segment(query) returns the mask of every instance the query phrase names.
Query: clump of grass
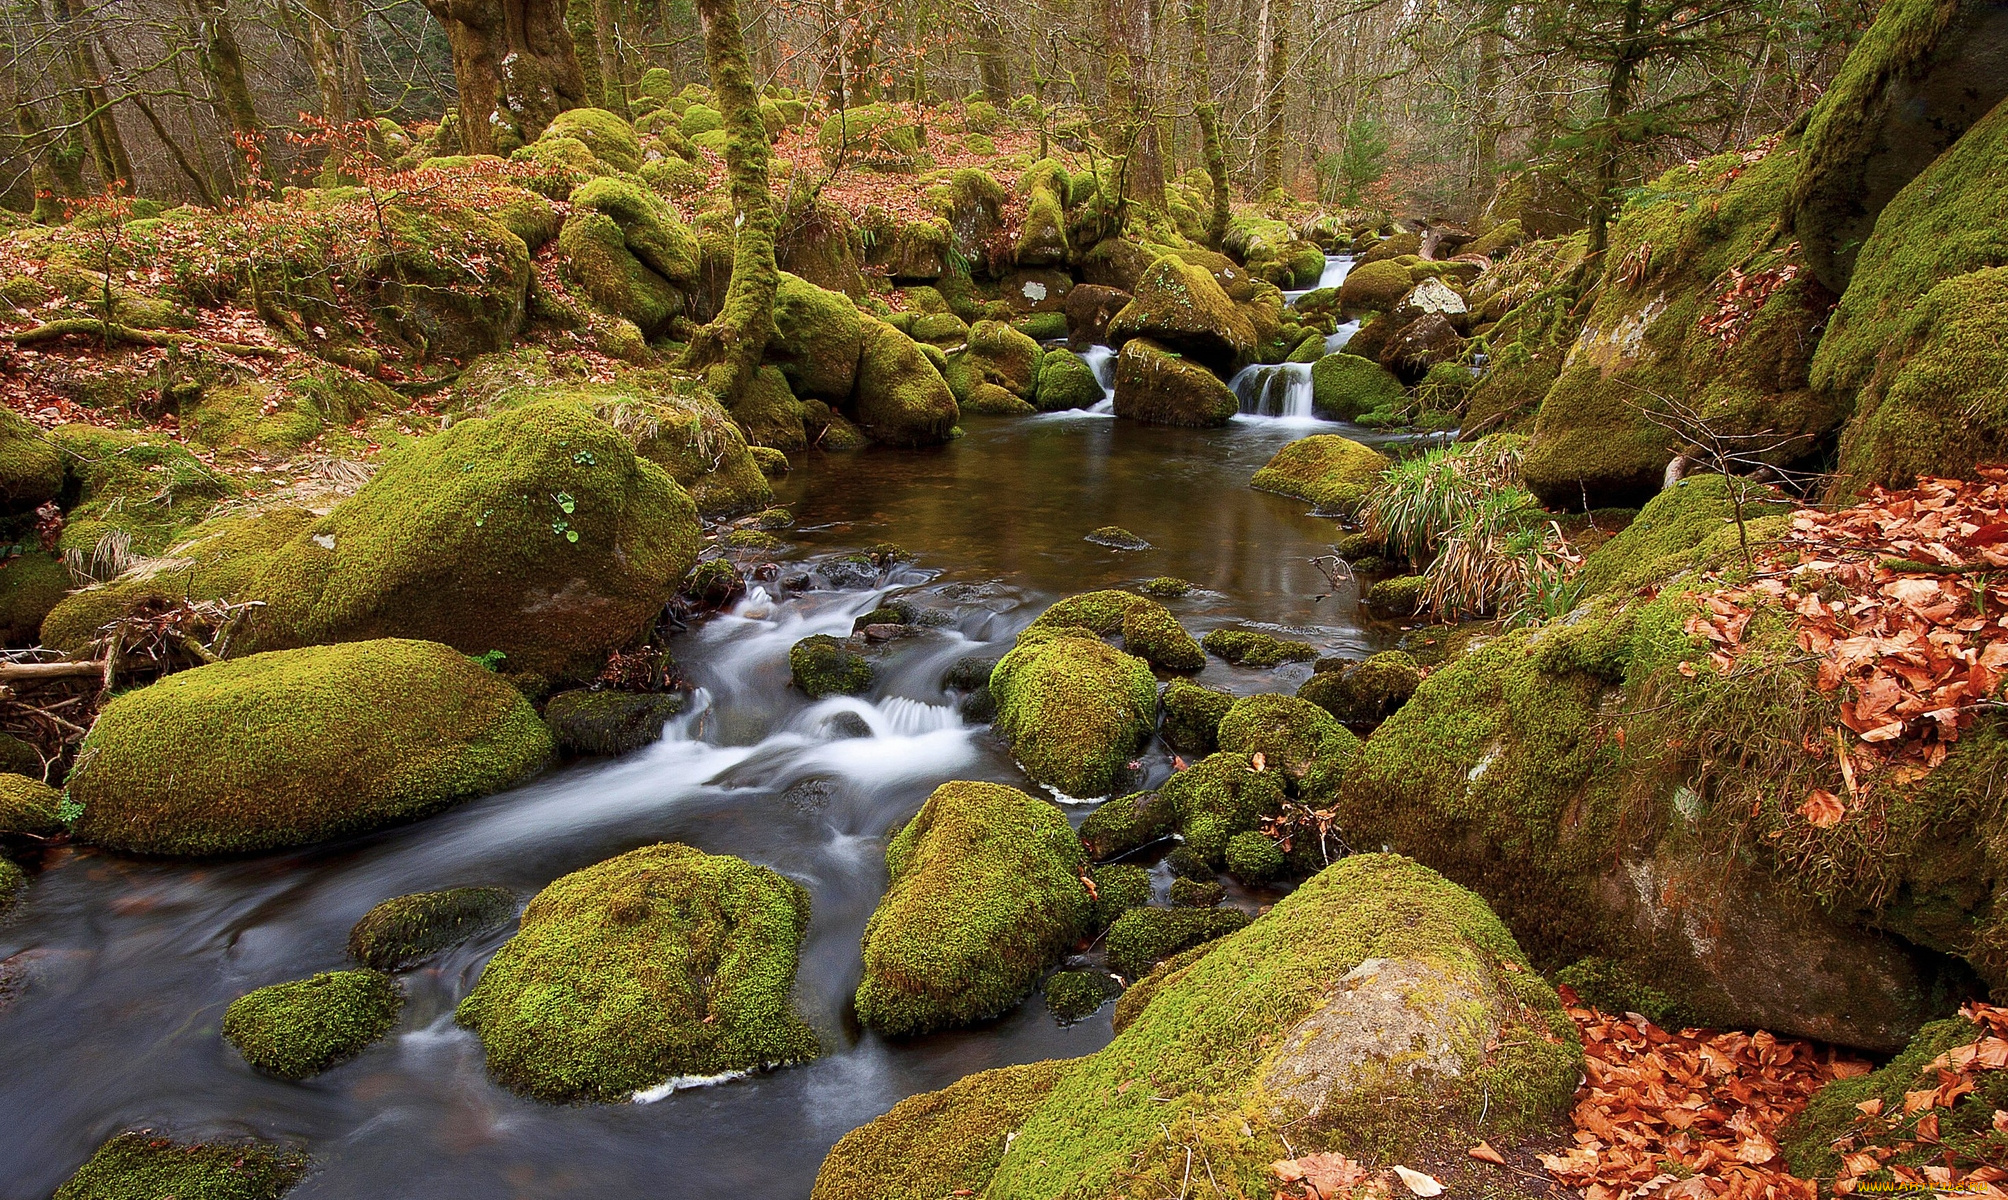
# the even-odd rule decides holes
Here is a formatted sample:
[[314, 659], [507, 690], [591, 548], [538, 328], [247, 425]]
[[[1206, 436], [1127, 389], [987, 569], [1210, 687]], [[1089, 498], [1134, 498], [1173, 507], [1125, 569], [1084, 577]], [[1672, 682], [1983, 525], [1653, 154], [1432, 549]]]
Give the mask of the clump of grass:
[[1458, 528], [1466, 516], [1496, 490], [1519, 487], [1519, 466], [1526, 439], [1517, 436], [1497, 435], [1470, 444], [1435, 447], [1390, 466], [1369, 491], [1360, 509], [1366, 537], [1418, 565], [1428, 563], [1448, 533]]
[[1539, 581], [1549, 599], [1565, 587], [1571, 570], [1581, 561], [1570, 549], [1554, 522], [1533, 519], [1541, 511], [1533, 496], [1517, 486], [1489, 493], [1468, 510], [1444, 539], [1439, 553], [1424, 573], [1429, 582], [1423, 604], [1444, 619], [1493, 616], [1516, 611]]

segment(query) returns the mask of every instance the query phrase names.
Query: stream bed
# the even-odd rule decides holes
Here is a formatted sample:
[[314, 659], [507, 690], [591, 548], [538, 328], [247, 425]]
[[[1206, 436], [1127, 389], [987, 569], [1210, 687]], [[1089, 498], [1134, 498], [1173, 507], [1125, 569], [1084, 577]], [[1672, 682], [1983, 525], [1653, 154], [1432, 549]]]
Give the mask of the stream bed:
[[[1110, 1038], [1110, 1011], [1060, 1027], [1037, 995], [986, 1026], [894, 1043], [858, 1030], [848, 1006], [860, 974], [859, 935], [886, 885], [882, 837], [946, 779], [998, 780], [1036, 791], [985, 727], [965, 724], [940, 678], [959, 657], [1001, 655], [1021, 627], [1061, 596], [1173, 574], [1195, 588], [1169, 605], [1192, 633], [1241, 622], [1353, 657], [1381, 647], [1359, 622], [1351, 586], [1336, 595], [1311, 558], [1329, 551], [1334, 526], [1302, 502], [1252, 491], [1246, 481], [1283, 443], [1319, 429], [1373, 436], [1330, 423], [1244, 417], [1210, 432], [1149, 427], [1089, 413], [970, 422], [966, 436], [939, 449], [806, 457], [777, 490], [798, 517], [778, 577], [811, 572], [810, 591], [763, 582], [730, 611], [677, 636], [671, 649], [697, 693], [660, 743], [619, 760], [588, 760], [414, 824], [300, 852], [202, 864], [127, 859], [78, 848], [51, 853], [0, 941], [0, 1200], [43, 1200], [109, 1135], [134, 1127], [190, 1138], [247, 1135], [302, 1144], [316, 1163], [294, 1198], [684, 1197], [805, 1197], [824, 1153], [839, 1136], [910, 1095], [994, 1066], [1094, 1052]], [[517, 1097], [487, 1080], [480, 1043], [451, 1014], [514, 925], [456, 948], [401, 976], [408, 998], [396, 1032], [354, 1060], [301, 1084], [257, 1074], [218, 1036], [225, 1005], [252, 988], [343, 966], [348, 927], [376, 902], [404, 893], [473, 884], [505, 885], [523, 902], [557, 876], [659, 839], [741, 856], [802, 882], [814, 905], [798, 978], [798, 1002], [825, 1048], [819, 1061], [635, 1104], [556, 1108]], [[887, 644], [871, 695], [812, 703], [788, 685], [787, 648], [810, 633], [849, 634], [854, 619], [894, 591], [933, 616], [922, 634]], [[1197, 680], [1238, 693], [1296, 690], [1310, 664], [1249, 671], [1212, 659]], [[871, 582], [815, 570], [839, 555], [890, 540], [914, 559]], [[1111, 523], [1141, 535], [1153, 548], [1122, 553], [1082, 539]], [[1144, 759], [1151, 783], [1171, 770], [1161, 748]]]

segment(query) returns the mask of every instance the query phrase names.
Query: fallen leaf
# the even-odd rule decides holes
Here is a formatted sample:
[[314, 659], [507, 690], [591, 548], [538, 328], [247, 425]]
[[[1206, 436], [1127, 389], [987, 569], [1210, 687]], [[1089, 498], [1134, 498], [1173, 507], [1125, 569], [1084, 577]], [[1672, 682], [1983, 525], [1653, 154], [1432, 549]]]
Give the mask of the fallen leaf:
[[1470, 1148], [1467, 1152], [1471, 1158], [1503, 1166], [1507, 1163], [1503, 1156], [1486, 1142], [1481, 1141], [1478, 1145]]
[[1817, 828], [1831, 828], [1842, 820], [1846, 812], [1845, 806], [1834, 793], [1821, 789], [1814, 789], [1809, 792], [1806, 800], [1798, 807], [1797, 812]]
[[1444, 1191], [1443, 1185], [1432, 1176], [1397, 1164], [1392, 1169], [1411, 1193], [1425, 1200], [1441, 1195]]

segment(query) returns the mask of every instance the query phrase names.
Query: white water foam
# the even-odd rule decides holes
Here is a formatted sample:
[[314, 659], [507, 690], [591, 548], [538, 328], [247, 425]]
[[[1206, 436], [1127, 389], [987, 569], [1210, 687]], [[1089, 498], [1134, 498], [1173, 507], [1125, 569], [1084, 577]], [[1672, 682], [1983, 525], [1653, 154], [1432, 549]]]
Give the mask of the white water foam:
[[1256, 364], [1242, 369], [1229, 380], [1229, 386], [1239, 402], [1239, 411], [1241, 415], [1303, 421], [1315, 420], [1310, 363], [1285, 363], [1280, 364]]

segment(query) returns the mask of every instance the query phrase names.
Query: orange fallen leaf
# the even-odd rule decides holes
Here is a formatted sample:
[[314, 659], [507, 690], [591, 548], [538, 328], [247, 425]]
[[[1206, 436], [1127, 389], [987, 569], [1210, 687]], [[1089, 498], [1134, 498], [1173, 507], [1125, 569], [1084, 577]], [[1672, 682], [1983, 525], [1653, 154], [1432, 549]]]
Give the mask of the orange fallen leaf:
[[1486, 1142], [1481, 1142], [1467, 1151], [1468, 1155], [1474, 1159], [1500, 1165], [1506, 1165], [1506, 1161], [1500, 1153]]
[[1797, 809], [1798, 814], [1804, 817], [1816, 828], [1830, 828], [1838, 824], [1846, 814], [1846, 808], [1835, 794], [1829, 791], [1815, 788], [1809, 792], [1807, 798]]

